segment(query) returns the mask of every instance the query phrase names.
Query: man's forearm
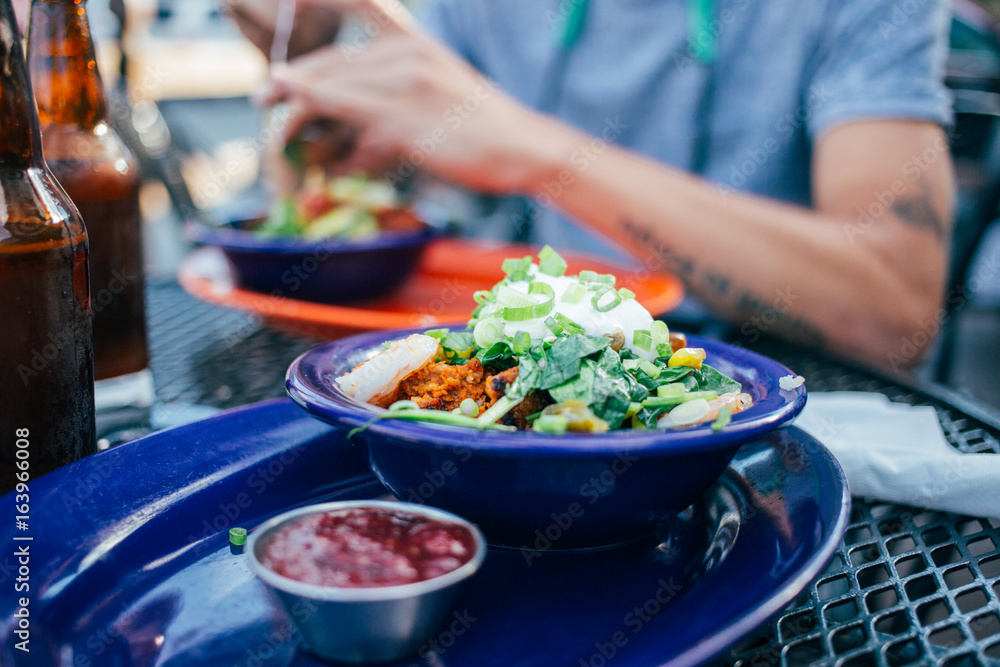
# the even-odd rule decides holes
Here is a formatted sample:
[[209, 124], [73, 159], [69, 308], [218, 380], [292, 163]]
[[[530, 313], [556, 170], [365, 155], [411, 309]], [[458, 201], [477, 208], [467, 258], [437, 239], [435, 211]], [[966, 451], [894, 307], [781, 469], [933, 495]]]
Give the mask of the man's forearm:
[[[857, 239], [849, 233], [850, 219], [743, 194], [723, 192], [702, 180], [609, 145], [591, 161], [572, 160], [571, 155], [582, 146], [593, 146], [592, 139], [564, 129], [551, 132], [549, 145], [536, 148], [532, 176], [525, 184], [532, 194], [544, 200], [556, 191], [552, 204], [617, 241], [654, 269], [658, 263], [683, 278], [687, 288], [752, 337], [768, 330], [795, 339], [850, 350], [857, 355], [885, 365], [886, 357], [939, 300], [943, 275], [940, 245], [890, 219]], [[915, 271], [912, 262], [925, 263]]]

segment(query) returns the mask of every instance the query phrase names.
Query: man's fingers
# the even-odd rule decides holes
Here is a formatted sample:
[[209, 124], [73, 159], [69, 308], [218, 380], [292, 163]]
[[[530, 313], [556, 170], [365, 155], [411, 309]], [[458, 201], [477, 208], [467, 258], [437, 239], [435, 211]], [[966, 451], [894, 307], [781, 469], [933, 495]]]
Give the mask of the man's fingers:
[[344, 12], [352, 15], [352, 19], [363, 24], [373, 23], [383, 30], [397, 30], [405, 32], [412, 32], [416, 30], [417, 22], [407, 8], [398, 0], [301, 0], [305, 5], [319, 6]]

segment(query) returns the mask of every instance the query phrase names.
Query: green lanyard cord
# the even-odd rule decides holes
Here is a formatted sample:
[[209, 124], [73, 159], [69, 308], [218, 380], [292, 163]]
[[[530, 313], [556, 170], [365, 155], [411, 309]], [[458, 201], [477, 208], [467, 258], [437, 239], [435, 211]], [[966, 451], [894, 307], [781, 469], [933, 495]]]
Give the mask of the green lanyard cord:
[[559, 6], [556, 20], [553, 27], [553, 40], [556, 46], [563, 50], [568, 51], [576, 44], [582, 32], [589, 6], [589, 0], [562, 0]]
[[712, 26], [715, 16], [715, 0], [689, 0], [689, 32], [688, 41], [696, 59], [705, 64], [715, 64], [717, 53], [716, 36]]
[[[715, 0], [688, 0], [689, 23], [688, 28], [688, 41], [695, 58], [704, 64], [714, 64], [717, 54], [716, 36], [712, 29], [715, 11]], [[553, 41], [560, 50], [568, 51], [577, 43], [583, 30], [589, 7], [589, 0], [561, 0], [553, 28]]]

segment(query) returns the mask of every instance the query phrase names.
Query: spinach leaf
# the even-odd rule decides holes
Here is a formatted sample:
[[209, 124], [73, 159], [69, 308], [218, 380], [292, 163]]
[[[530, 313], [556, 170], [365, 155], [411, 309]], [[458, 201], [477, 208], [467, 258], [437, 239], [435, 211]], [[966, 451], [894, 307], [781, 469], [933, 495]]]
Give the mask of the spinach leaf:
[[634, 378], [630, 378], [622, 366], [620, 358], [614, 350], [606, 348], [595, 367], [595, 377], [593, 385], [593, 401], [590, 408], [596, 415], [607, 422], [612, 430], [619, 429], [630, 406], [633, 389]]
[[504, 342], [497, 342], [487, 349], [479, 351], [476, 356], [484, 366], [496, 363], [512, 357], [513, 353], [509, 345]]
[[[571, 380], [579, 374], [583, 359], [593, 356], [608, 348], [611, 339], [591, 337], [579, 333], [558, 338], [547, 351], [544, 351], [539, 366], [540, 377], [537, 388], [550, 389]], [[535, 353], [534, 346], [531, 354]]]
[[529, 353], [520, 356], [518, 366], [518, 376], [514, 383], [507, 390], [506, 395], [515, 400], [523, 398], [533, 391], [538, 388], [538, 382], [540, 375], [539, 363], [533, 355]]
[[703, 364], [701, 370], [695, 371], [692, 376], [697, 383], [697, 389], [703, 391], [714, 391], [720, 395], [733, 392], [738, 393], [742, 391], [742, 385], [709, 365]]
[[695, 371], [692, 367], [682, 366], [669, 367], [664, 364], [660, 368], [661, 372], [657, 379], [658, 384], [666, 384], [679, 382], [693, 374]]
[[578, 376], [550, 389], [549, 393], [555, 402], [560, 403], [570, 400], [581, 400], [589, 406], [594, 401], [595, 363], [590, 360], [585, 360], [582, 364]]

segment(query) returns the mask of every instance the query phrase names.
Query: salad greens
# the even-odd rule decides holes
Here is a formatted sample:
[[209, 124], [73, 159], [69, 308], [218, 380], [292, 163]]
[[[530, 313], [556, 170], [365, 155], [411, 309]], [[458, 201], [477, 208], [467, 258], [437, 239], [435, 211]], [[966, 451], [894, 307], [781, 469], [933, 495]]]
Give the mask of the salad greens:
[[714, 430], [725, 428], [733, 413], [750, 402], [739, 383], [706, 363], [703, 349], [686, 347], [686, 338], [670, 334], [665, 324], [654, 320], [627, 289], [617, 289], [615, 276], [585, 271], [574, 277], [565, 276], [566, 262], [547, 245], [536, 265], [530, 257], [505, 260], [507, 277], [490, 290], [476, 293], [477, 307], [467, 330], [434, 329], [425, 333], [439, 342], [437, 363], [455, 367], [478, 361], [490, 378], [505, 374], [505, 391], [488, 407], [467, 398], [454, 410], [422, 409], [413, 400], [398, 401], [381, 417], [485, 428], [510, 428], [501, 422], [522, 403], [539, 408], [522, 419], [534, 431], [557, 434], [572, 431], [604, 432], [625, 429], [653, 429], [664, 426], [664, 418], [686, 403], [683, 418], [667, 425], [678, 426], [710, 421]]

